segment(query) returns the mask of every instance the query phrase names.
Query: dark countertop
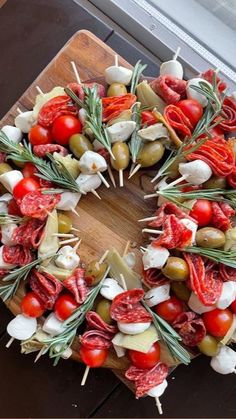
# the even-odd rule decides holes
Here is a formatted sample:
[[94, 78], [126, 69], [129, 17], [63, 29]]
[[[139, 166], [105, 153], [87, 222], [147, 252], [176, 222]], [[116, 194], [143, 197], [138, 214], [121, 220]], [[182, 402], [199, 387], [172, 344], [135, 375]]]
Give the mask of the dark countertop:
[[[34, 355], [22, 356], [17, 341], [7, 351], [5, 344], [8, 338], [5, 333], [6, 324], [12, 316], [1, 302], [0, 304], [0, 417], [63, 417], [158, 417], [154, 401], [150, 398], [145, 398], [136, 402], [134, 395], [108, 370], [100, 369], [91, 371], [85, 387], [79, 386], [85, 366], [69, 361], [62, 361], [54, 368], [51, 361], [45, 356], [37, 364], [33, 363]], [[1, 63], [0, 92], [1, 90], [0, 115], [3, 116], [23, 92], [71, 36], [80, 29], [88, 29], [126, 58], [129, 62], [134, 63], [140, 58], [149, 63], [149, 75], [156, 75], [156, 66], [110, 27], [98, 20], [71, 0], [8, 0], [0, 10], [1, 35], [0, 39]], [[236, 407], [235, 398], [236, 384], [235, 375], [223, 376], [215, 373], [209, 366], [209, 360], [205, 357], [197, 357], [190, 367], [181, 366], [176, 369], [169, 378], [169, 386], [162, 400], [164, 411], [164, 417], [236, 417]]]

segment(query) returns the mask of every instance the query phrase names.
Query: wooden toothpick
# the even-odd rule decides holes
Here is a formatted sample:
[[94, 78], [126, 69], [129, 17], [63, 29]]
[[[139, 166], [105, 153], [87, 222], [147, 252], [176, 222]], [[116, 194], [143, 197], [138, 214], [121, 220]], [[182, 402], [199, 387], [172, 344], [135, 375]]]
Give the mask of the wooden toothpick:
[[43, 94], [44, 93], [41, 88], [37, 85], [36, 87], [36, 91], [37, 90], [39, 94]]
[[91, 189], [91, 193], [95, 196], [100, 200], [101, 200], [101, 198], [99, 194], [97, 193], [95, 189]]
[[181, 49], [182, 48], [178, 47], [173, 57], [173, 60], [177, 60], [178, 57]]
[[157, 218], [157, 216], [151, 216], [153, 217], [142, 218], [144, 219], [139, 219], [138, 222], [144, 222], [155, 221]]
[[131, 244], [130, 240], [128, 240], [125, 247], [123, 254], [123, 258], [127, 253], [129, 249], [130, 245], [130, 242]]
[[114, 57], [115, 59], [115, 66], [118, 67], [118, 56], [116, 53]]
[[70, 233], [72, 234], [68, 233], [53, 233], [52, 235], [53, 237], [66, 238], [73, 238], [75, 237], [74, 234]]
[[19, 107], [17, 107], [17, 111], [20, 115], [21, 114], [23, 113]]
[[146, 229], [142, 229], [142, 233], [159, 234], [163, 234], [163, 231], [162, 230], [158, 230], [145, 228]]
[[105, 178], [99, 170], [97, 173], [97, 174], [106, 187], [109, 188], [110, 186], [108, 182], [107, 182]]
[[9, 348], [15, 339], [16, 338], [12, 337], [10, 339], [5, 346], [7, 348]]
[[128, 178], [129, 179], [135, 174], [136, 174], [141, 167], [141, 164], [137, 164], [136, 166], [130, 174]]
[[76, 80], [78, 84], [81, 84], [81, 82], [77, 68], [74, 61], [71, 61], [71, 65], [74, 73], [75, 75]]
[[90, 368], [87, 364], [84, 374], [82, 378], [81, 385], [82, 386], [84, 386], [86, 382], [90, 369]]
[[123, 175], [123, 171], [121, 168], [119, 171], [119, 186], [122, 187], [124, 186]]
[[100, 259], [98, 263], [101, 264], [103, 263], [107, 256], [109, 252], [109, 250], [106, 250]]
[[120, 274], [120, 280], [122, 288], [126, 291], [127, 291], [127, 287], [124, 276], [123, 274]]
[[66, 244], [73, 243], [81, 239], [77, 238], [79, 237], [74, 237], [76, 238], [72, 238], [67, 240], [60, 241], [59, 244], [60, 246]]
[[70, 210], [71, 211], [78, 217], [80, 218], [80, 217], [79, 213], [75, 210], [76, 209], [71, 207]]
[[115, 188], [116, 188], [116, 184], [114, 176], [111, 168], [109, 164], [107, 168], [110, 179], [114, 187]]
[[79, 239], [78, 244], [77, 242], [73, 248], [75, 252], [76, 252], [80, 245], [82, 241], [82, 239]]

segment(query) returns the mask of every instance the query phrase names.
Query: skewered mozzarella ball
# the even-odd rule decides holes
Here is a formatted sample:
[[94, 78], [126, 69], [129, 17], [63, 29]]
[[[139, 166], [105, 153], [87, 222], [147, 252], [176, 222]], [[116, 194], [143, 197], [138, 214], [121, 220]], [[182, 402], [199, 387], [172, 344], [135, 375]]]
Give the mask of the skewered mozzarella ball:
[[161, 76], [166, 75], [170, 75], [179, 79], [183, 79], [183, 68], [180, 62], [176, 60], [173, 59], [162, 63], [160, 67], [160, 74]]
[[206, 84], [212, 89], [212, 85], [207, 81], [205, 79], [199, 78], [192, 78], [194, 79], [190, 79], [187, 83], [186, 91], [188, 99], [193, 99], [197, 101], [204, 107], [206, 107], [208, 103], [208, 99], [202, 94], [193, 89], [191, 86], [195, 86], [200, 87], [200, 82], [204, 82]]
[[19, 314], [12, 320], [10, 322], [7, 327], [7, 333], [13, 338], [19, 340], [25, 340], [31, 338], [32, 335], [36, 332], [37, 326], [37, 322], [36, 318], [31, 317], [27, 317], [23, 314]]
[[202, 303], [194, 292], [192, 292], [188, 301], [188, 304], [189, 308], [198, 314], [203, 314], [203, 313], [211, 311], [215, 309], [215, 305], [209, 306], [207, 306]]
[[145, 295], [144, 299], [146, 303], [149, 307], [152, 307], [160, 303], [169, 299], [170, 297], [170, 284], [168, 283], [157, 287], [151, 288]]
[[53, 312], [49, 314], [49, 315], [46, 319], [43, 325], [42, 330], [47, 333], [51, 336], [56, 336], [63, 332], [65, 328], [63, 325], [63, 322], [57, 319], [56, 315]]
[[97, 174], [89, 175], [81, 173], [78, 177], [77, 176], [76, 182], [79, 186], [82, 191], [86, 193], [90, 192], [92, 189], [95, 190], [100, 187], [101, 183], [102, 183], [101, 180]]
[[76, 192], [66, 192], [68, 191], [61, 193], [61, 197], [59, 202], [57, 203], [56, 208], [56, 209], [61, 210], [68, 211], [72, 209], [76, 208], [77, 205], [81, 197], [81, 194]]
[[133, 71], [122, 66], [114, 66], [107, 67], [104, 74], [106, 82], [111, 85], [113, 83], [121, 83], [125, 85], [128, 85], [130, 82], [132, 77]]
[[123, 333], [126, 334], [130, 335], [134, 335], [142, 333], [150, 327], [151, 323], [151, 322], [130, 323], [125, 323], [117, 322], [118, 329]]
[[106, 128], [106, 131], [109, 137], [111, 144], [118, 141], [127, 141], [130, 137], [134, 130], [137, 124], [133, 121], [122, 121], [114, 124]]
[[108, 300], [112, 300], [118, 295], [124, 292], [124, 290], [118, 283], [115, 279], [111, 278], [106, 278], [103, 282], [100, 292], [101, 295]]
[[13, 170], [8, 172], [1, 174], [0, 177], [0, 183], [11, 193], [12, 193], [14, 188], [18, 183], [20, 181], [23, 179], [23, 173], [17, 170]]
[[9, 139], [10, 140], [15, 143], [20, 143], [23, 137], [22, 133], [20, 129], [14, 126], [6, 125], [4, 126], [3, 126], [1, 130], [2, 130]]
[[152, 397], [157, 398], [161, 396], [164, 392], [167, 387], [168, 383], [166, 379], [162, 382], [162, 383], [150, 389], [147, 393], [147, 395]]
[[219, 351], [219, 352], [216, 356], [212, 357], [210, 364], [213, 369], [217, 372], [221, 374], [226, 375], [224, 374], [236, 373], [236, 353], [234, 350], [227, 346], [222, 346]]
[[73, 247], [72, 247], [68, 245], [61, 247], [57, 253], [58, 255], [56, 259], [55, 260], [55, 264], [62, 269], [73, 270], [78, 267], [80, 262], [80, 258], [76, 251]]
[[190, 244], [191, 245], [195, 243], [196, 235], [198, 227], [198, 225], [193, 221], [192, 220], [183, 218], [182, 220], [181, 218], [181, 223], [185, 225], [188, 229], [192, 231], [192, 235], [191, 239]]
[[97, 173], [98, 171], [102, 172], [106, 170], [107, 170], [107, 165], [106, 161], [103, 156], [93, 151], [86, 151], [82, 156], [79, 162], [81, 172], [89, 175]]
[[228, 281], [223, 283], [221, 295], [216, 303], [216, 307], [220, 309], [225, 309], [230, 306], [231, 303], [235, 300], [236, 296], [236, 282], [232, 281]]
[[199, 159], [193, 161], [185, 163], [180, 163], [179, 166], [179, 171], [182, 176], [185, 176], [186, 180], [190, 183], [194, 185], [199, 185], [207, 181], [212, 175], [212, 171], [209, 165], [203, 161]]
[[28, 112], [23, 112], [16, 116], [15, 121], [15, 126], [20, 129], [23, 133], [29, 133], [32, 127], [35, 123], [36, 122], [33, 113], [33, 111], [26, 111]]
[[151, 245], [149, 245], [146, 250], [142, 258], [144, 267], [144, 271], [150, 268], [154, 268], [161, 269], [165, 264], [170, 254], [168, 250], [163, 247], [159, 246], [160, 247], [154, 247]]

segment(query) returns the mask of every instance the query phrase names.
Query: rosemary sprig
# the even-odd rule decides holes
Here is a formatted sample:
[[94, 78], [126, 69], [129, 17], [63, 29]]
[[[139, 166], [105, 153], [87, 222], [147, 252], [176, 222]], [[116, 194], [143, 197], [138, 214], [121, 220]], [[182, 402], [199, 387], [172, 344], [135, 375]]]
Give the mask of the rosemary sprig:
[[217, 249], [205, 248], [194, 246], [181, 249], [181, 250], [188, 253], [194, 253], [207, 258], [218, 263], [221, 263], [230, 267], [235, 268], [236, 268], [236, 251], [226, 251]]
[[143, 304], [147, 311], [151, 314], [153, 319], [153, 323], [156, 329], [161, 340], [165, 343], [169, 350], [173, 358], [180, 361], [180, 362], [185, 364], [189, 364], [191, 360], [188, 351], [180, 345], [179, 341], [182, 340], [178, 333], [164, 320], [155, 313], [149, 308], [144, 301]]
[[22, 218], [18, 216], [14, 216], [9, 214], [4, 213], [0, 213], [0, 225], [1, 225], [18, 224], [22, 222]]
[[23, 163], [30, 162], [34, 164], [40, 172], [38, 175], [41, 178], [52, 182], [58, 185], [62, 188], [71, 190], [75, 192], [83, 193], [74, 179], [64, 165], [60, 162], [55, 161], [49, 153], [50, 162], [46, 162], [46, 161], [34, 155], [31, 144], [27, 144], [24, 140], [22, 146], [20, 146], [11, 141], [5, 134], [5, 133], [0, 130], [0, 151], [7, 153], [7, 159], [11, 159], [16, 160]]
[[140, 104], [141, 103], [137, 102], [133, 105], [132, 110], [132, 114], [131, 118], [136, 124], [135, 130], [133, 132], [129, 143], [129, 147], [132, 158], [133, 163], [137, 163], [136, 162], [137, 157], [142, 145], [142, 140], [138, 133], [141, 127], [141, 111]]
[[132, 73], [131, 83], [130, 92], [131, 94], [135, 94], [136, 88], [139, 82], [139, 80], [141, 76], [143, 71], [146, 69], [147, 65], [145, 63], [144, 66], [141, 62], [141, 60], [139, 60], [135, 65], [133, 69], [133, 75]]
[[[43, 343], [47, 349], [45, 353], [49, 351], [50, 358], [55, 358], [54, 365], [58, 365], [57, 364], [62, 354], [67, 348], [71, 346], [76, 335], [77, 330], [80, 325], [84, 322], [87, 312], [91, 310], [94, 304], [95, 300], [101, 289], [103, 282], [107, 275], [111, 267], [108, 267], [100, 283], [91, 290], [83, 304], [74, 311], [73, 313], [63, 324], [65, 327], [64, 331], [58, 335], [44, 340]], [[60, 350], [57, 349], [60, 348]]]

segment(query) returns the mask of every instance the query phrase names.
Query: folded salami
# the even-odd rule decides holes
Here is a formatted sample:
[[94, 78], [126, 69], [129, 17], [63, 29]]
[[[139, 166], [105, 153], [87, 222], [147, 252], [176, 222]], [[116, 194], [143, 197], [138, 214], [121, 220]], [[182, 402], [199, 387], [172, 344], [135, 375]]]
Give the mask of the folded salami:
[[212, 202], [212, 213], [213, 211], [212, 218], [212, 222], [213, 226], [225, 232], [226, 231], [230, 228], [231, 228], [231, 222], [230, 217], [232, 217], [235, 215], [235, 211], [229, 204], [222, 202]]
[[170, 75], [162, 75], [164, 76], [160, 76], [152, 81], [150, 85], [156, 94], [160, 96], [167, 104], [174, 104], [185, 98], [186, 94], [186, 87], [187, 83], [185, 80], [179, 79], [178, 79]]
[[191, 311], [192, 312], [184, 312], [179, 314], [173, 323], [173, 327], [177, 330], [182, 339], [183, 343], [188, 346], [195, 346], [199, 344], [206, 334], [206, 329], [203, 320], [199, 317], [195, 313]]
[[163, 232], [160, 237], [152, 241], [152, 246], [157, 247], [162, 246], [168, 249], [178, 248], [182, 248], [188, 246], [191, 241], [192, 235], [192, 231], [185, 226], [176, 216], [172, 214], [165, 217], [163, 224]]
[[187, 218], [193, 221], [195, 220], [189, 216], [183, 211], [175, 204], [171, 202], [167, 202], [163, 204], [162, 204], [158, 210], [156, 212], [156, 219], [148, 224], [150, 225], [148, 226], [156, 227], [160, 227], [162, 226], [167, 215], [174, 215], [179, 219]]
[[31, 249], [37, 249], [41, 241], [45, 225], [45, 222], [37, 219], [30, 219], [15, 229], [13, 233], [13, 237], [12, 238], [15, 243]]
[[33, 151], [35, 155], [41, 158], [46, 157], [47, 154], [49, 153], [53, 154], [52, 153], [56, 152], [63, 156], [66, 156], [68, 153], [67, 149], [64, 147], [58, 144], [48, 144], [44, 145], [36, 145], [33, 147]]
[[75, 299], [78, 304], [82, 304], [84, 302], [89, 291], [86, 282], [84, 278], [85, 273], [85, 269], [79, 268], [74, 271], [73, 275], [70, 276], [63, 281], [63, 286], [69, 290], [74, 296]]
[[136, 393], [136, 398], [139, 398], [145, 395], [149, 390], [158, 385], [162, 383], [168, 374], [168, 368], [166, 364], [163, 363], [159, 363], [150, 370], [145, 369], [141, 369], [134, 366], [132, 366], [126, 371], [125, 376], [128, 380], [134, 381], [135, 385]]
[[34, 269], [31, 274], [30, 279], [30, 286], [33, 291], [37, 294], [44, 303], [45, 307], [50, 310], [53, 306], [57, 298], [63, 287], [60, 281], [55, 277], [51, 274], [47, 272], [41, 273]]
[[5, 263], [14, 264], [19, 266], [23, 266], [30, 263], [34, 260], [34, 256], [33, 255], [29, 249], [20, 245], [11, 246], [5, 245], [3, 247], [3, 259]]
[[110, 310], [110, 314], [112, 318], [118, 322], [123, 323], [144, 323], [152, 321], [152, 317], [145, 309], [140, 302], [144, 295], [144, 290], [136, 288], [131, 290], [124, 292], [116, 296], [113, 300]]
[[37, 218], [35, 219], [44, 220], [48, 216], [48, 212], [52, 211], [60, 200], [60, 194], [43, 194], [39, 191], [35, 191], [29, 193], [24, 196], [20, 204], [20, 209], [22, 214], [28, 217]]

